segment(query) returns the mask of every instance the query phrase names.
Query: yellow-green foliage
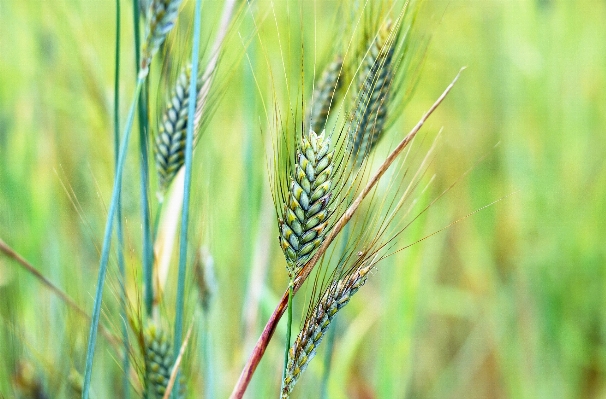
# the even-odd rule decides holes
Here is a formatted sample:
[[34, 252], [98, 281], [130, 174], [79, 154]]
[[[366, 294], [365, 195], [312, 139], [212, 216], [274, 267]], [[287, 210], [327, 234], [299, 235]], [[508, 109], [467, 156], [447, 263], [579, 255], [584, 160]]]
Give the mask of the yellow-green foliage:
[[[418, 136], [409, 157], [424, 153], [443, 127], [408, 220], [457, 180], [458, 184], [407, 229], [393, 248], [398, 249], [505, 195], [511, 196], [434, 236], [387, 259], [338, 316], [329, 398], [603, 398], [606, 394], [606, 140], [606, 2], [594, 0], [427, 1], [418, 16], [419, 35], [431, 36], [422, 73], [412, 97], [378, 145], [369, 171], [416, 122], [463, 65], [467, 67], [453, 91]], [[237, 18], [221, 54], [213, 112], [195, 151], [189, 236], [190, 253], [205, 243], [215, 259], [217, 287], [207, 314], [195, 316], [198, 308], [192, 268], [188, 270], [185, 329], [194, 324], [184, 361], [189, 397], [228, 397], [246, 357], [286, 285], [285, 264], [268, 184], [269, 127], [274, 125], [274, 100], [280, 107], [280, 118], [292, 124], [306, 116], [299, 104], [309, 104], [313, 80], [337, 54], [352, 58], [354, 49], [348, 46], [359, 8], [376, 0], [284, 1], [238, 1]], [[90, 313], [103, 230], [114, 175], [112, 123], [114, 2], [1, 0], [0, 5], [0, 236]], [[24, 358], [32, 363], [50, 398], [72, 396], [69, 378], [71, 368], [83, 373], [88, 323], [10, 259], [0, 253], [0, 397], [16, 397], [14, 373]], [[130, 317], [141, 319], [141, 227], [137, 134], [133, 134], [121, 192]], [[177, 71], [190, 56], [192, 2], [183, 2], [176, 30], [157, 54], [174, 53], [173, 65], [153, 64], [150, 83], [152, 120], [168, 94], [159, 78], [162, 69]], [[107, 339], [99, 334], [92, 384], [94, 398], [121, 397], [121, 358]], [[284, 343], [281, 323], [249, 387], [250, 398], [278, 397]], [[131, 2], [122, 1], [121, 124], [124, 120], [135, 82]], [[120, 340], [119, 282], [115, 254], [111, 255], [101, 321]], [[292, 398], [317, 398], [323, 367], [321, 349], [297, 386]], [[204, 1], [202, 34], [206, 65], [223, 1]], [[162, 295], [161, 311], [172, 320], [176, 281], [175, 256]], [[310, 285], [296, 296], [293, 328], [296, 334], [312, 289]], [[203, 372], [206, 352], [201, 351], [205, 327], [209, 330], [211, 377]], [[135, 377], [144, 365], [133, 361], [131, 399], [142, 393], [142, 381]], [[151, 193], [159, 186], [150, 164]], [[215, 396], [205, 393], [211, 380]], [[152, 201], [152, 218], [159, 206]], [[410, 164], [409, 177], [419, 164]]]

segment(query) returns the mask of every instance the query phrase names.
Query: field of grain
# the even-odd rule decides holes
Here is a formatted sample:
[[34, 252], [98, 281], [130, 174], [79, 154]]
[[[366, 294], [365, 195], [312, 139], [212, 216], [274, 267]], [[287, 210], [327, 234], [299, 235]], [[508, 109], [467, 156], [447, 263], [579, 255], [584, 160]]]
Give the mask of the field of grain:
[[[185, 0], [178, 5], [175, 25], [152, 61], [149, 75], [139, 88], [148, 97], [134, 107], [132, 129], [128, 128], [138, 77], [133, 14], [145, 1], [30, 1], [0, 0], [0, 364], [0, 398], [142, 397], [154, 398], [146, 349], [154, 339], [172, 344], [166, 379], [184, 341], [179, 384], [184, 398], [228, 398], [263, 329], [299, 269], [310, 258], [285, 256], [289, 233], [285, 228], [291, 192], [300, 205], [302, 195], [290, 188], [299, 160], [294, 147], [305, 133], [281, 139], [300, 126], [325, 66], [344, 53], [344, 100], [335, 103], [328, 126], [352, 126], [355, 90], [363, 99], [363, 61], [353, 55], [369, 43], [361, 33], [366, 29], [376, 36], [387, 19], [410, 28], [397, 69], [385, 134], [362, 163], [365, 173], [355, 180], [355, 157], [345, 157], [347, 134], [331, 136], [333, 168], [352, 180], [332, 174], [325, 211], [336, 221], [360, 190], [349, 193], [346, 187], [362, 186], [465, 66], [454, 87], [372, 192], [326, 254], [321, 271], [313, 274], [292, 299], [291, 344], [313, 314], [308, 305], [324, 301], [321, 290], [331, 285], [331, 272], [344, 252], [356, 260], [378, 232], [390, 205], [401, 199], [409, 182], [418, 182], [381, 239], [397, 235], [363, 285], [339, 313], [290, 397], [297, 398], [606, 398], [606, 6], [606, 2], [553, 0], [416, 0], [414, 26], [401, 0]], [[198, 70], [203, 74], [214, 61], [217, 66], [194, 86], [195, 94], [209, 86], [193, 142], [186, 240], [180, 240], [182, 201], [171, 202], [171, 196], [184, 182], [165, 171], [177, 162], [165, 152], [158, 158], [157, 139], [177, 125], [163, 116], [169, 100], [186, 117], [190, 79], [183, 74], [180, 98], [173, 87], [195, 48], [194, 31], [200, 29]], [[279, 397], [285, 359], [287, 316], [281, 320], [247, 388], [246, 398]], [[116, 144], [131, 129], [121, 183], [115, 196]], [[97, 305], [100, 311], [96, 342], [91, 348], [91, 320]], [[109, 244], [103, 239], [112, 205], [116, 211]], [[144, 43], [150, 19], [140, 16], [140, 41]], [[107, 273], [101, 293], [97, 281], [106, 254]], [[330, 225], [312, 224], [319, 238], [326, 239]], [[116, 70], [116, 17], [119, 4], [119, 64]], [[151, 0], [152, 5], [176, 2]]]

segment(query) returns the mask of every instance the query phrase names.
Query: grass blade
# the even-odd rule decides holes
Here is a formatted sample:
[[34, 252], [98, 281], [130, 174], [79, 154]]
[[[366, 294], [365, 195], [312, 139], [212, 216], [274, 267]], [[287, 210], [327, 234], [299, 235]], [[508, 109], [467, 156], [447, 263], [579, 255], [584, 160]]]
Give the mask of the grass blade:
[[[124, 347], [122, 364], [123, 372], [123, 397], [129, 399], [130, 387], [128, 375], [130, 367], [129, 348], [128, 330], [126, 308], [126, 275], [123, 248], [122, 209], [120, 195], [117, 201], [116, 221], [117, 253], [118, 265], [120, 277], [120, 309], [122, 342]], [[115, 161], [116, 173], [117, 169], [120, 145], [119, 116], [120, 104], [119, 100], [120, 78], [119, 74], [120, 70], [120, 37], [121, 29], [120, 20], [121, 14], [120, 1], [116, 0], [116, 28], [115, 51], [115, 69], [114, 92], [114, 141]]]
[[[140, 152], [140, 166], [141, 206], [143, 229], [143, 252], [142, 257], [144, 288], [144, 302], [146, 314], [150, 316], [152, 312], [154, 295], [153, 282], [153, 251], [151, 229], [149, 201], [148, 149], [147, 147], [148, 117], [147, 113], [148, 105], [148, 84], [142, 90], [139, 100], [138, 111]], [[135, 71], [138, 77], [140, 62], [140, 6], [138, 0], [133, 0], [133, 21], [135, 44]]]
[[144, 81], [143, 79], [139, 79], [136, 86], [133, 100], [129, 112], [123, 134], [120, 149], [114, 182], [111, 200], [104, 234], [96, 292], [89, 335], [83, 389], [82, 398], [87, 399], [89, 395], [96, 338], [100, 315], [103, 289], [107, 270], [111, 240], [111, 234], [116, 213], [122, 180], [122, 174], [124, 167], [130, 134], [134, 118], [135, 107]]
[[[187, 235], [189, 216], [189, 210], [193, 149], [194, 123], [188, 123], [186, 136], [184, 189], [182, 213], [180, 238], [178, 275], [175, 326], [174, 343], [175, 357], [179, 356], [179, 350], [181, 347], [181, 340], [183, 320], [184, 297], [187, 255]], [[201, 12], [202, 0], [196, 0], [195, 7], [192, 52], [191, 76], [194, 77], [198, 75], [200, 36]], [[196, 79], [190, 79], [188, 113], [188, 121], [193, 121], [196, 109], [197, 87]], [[175, 386], [171, 397], [176, 398], [179, 391], [179, 379], [177, 375], [175, 382]]]

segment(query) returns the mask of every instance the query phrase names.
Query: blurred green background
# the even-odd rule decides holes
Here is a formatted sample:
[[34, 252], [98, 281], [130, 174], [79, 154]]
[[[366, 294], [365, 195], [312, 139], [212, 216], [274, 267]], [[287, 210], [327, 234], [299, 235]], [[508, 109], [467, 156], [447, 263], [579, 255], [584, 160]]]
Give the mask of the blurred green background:
[[[606, 1], [523, 0], [427, 1], [425, 31], [432, 34], [419, 84], [392, 135], [399, 137], [409, 130], [463, 66], [467, 67], [454, 89], [423, 130], [430, 141], [443, 126], [430, 172], [436, 176], [430, 199], [459, 179], [456, 186], [407, 231], [401, 245], [409, 244], [502, 197], [508, 197], [386, 261], [340, 316], [329, 393], [329, 398], [606, 398], [606, 9]], [[112, 114], [115, 11], [114, 1], [0, 1], [0, 237], [88, 310], [92, 309], [99, 254], [113, 174]], [[191, 253], [200, 245], [207, 245], [215, 259], [217, 287], [211, 304], [210, 333], [214, 392], [217, 397], [227, 397], [253, 344], [287, 283], [268, 183], [266, 122], [262, 104], [271, 107], [272, 81], [280, 98], [285, 97], [282, 69], [267, 66], [281, 59], [276, 32], [297, 32], [290, 42], [315, 46], [319, 59], [330, 57], [332, 25], [342, 5], [336, 1], [296, 2], [276, 1], [272, 12], [269, 0], [239, 10], [237, 21], [229, 35], [218, 79], [217, 107], [195, 152]], [[0, 256], [0, 397], [16, 397], [18, 365], [28, 362], [51, 397], [70, 397], [69, 372], [83, 370], [88, 324], [7, 257]], [[123, 191], [129, 295], [136, 313], [140, 304], [140, 210], [136, 145], [131, 144]], [[276, 397], [280, 381], [283, 333], [279, 330], [254, 378], [248, 398]], [[134, 76], [131, 2], [122, 1], [121, 123], [132, 95]], [[119, 362], [103, 341], [98, 342], [93, 387], [96, 397], [116, 397], [120, 384]], [[117, 266], [113, 254], [105, 297], [103, 323], [119, 334]], [[318, 398], [323, 352], [323, 347], [295, 390], [294, 398]], [[193, 2], [185, 2], [179, 32], [171, 41], [177, 57], [186, 58]], [[223, 2], [204, 0], [203, 45], [210, 45]], [[186, 359], [191, 398], [201, 386], [199, 337]], [[161, 95], [150, 103], [153, 110], [165, 100], [161, 82], [151, 87]], [[259, 23], [259, 38], [253, 37], [252, 14]], [[295, 310], [303, 312], [303, 294]], [[296, 75], [300, 65], [289, 65]]]

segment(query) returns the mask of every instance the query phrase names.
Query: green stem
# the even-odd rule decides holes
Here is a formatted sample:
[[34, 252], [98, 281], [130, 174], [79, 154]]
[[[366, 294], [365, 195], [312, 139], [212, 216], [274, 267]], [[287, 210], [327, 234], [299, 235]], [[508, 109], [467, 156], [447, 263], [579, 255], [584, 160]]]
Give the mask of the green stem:
[[[140, 93], [138, 108], [140, 158], [139, 162], [140, 174], [141, 206], [143, 229], [143, 249], [142, 258], [144, 289], [144, 303], [147, 317], [151, 316], [152, 312], [154, 295], [153, 288], [153, 252], [150, 215], [149, 188], [149, 168], [148, 144], [147, 134], [149, 130], [148, 117], [148, 104], [149, 80]], [[133, 6], [135, 46], [135, 70], [137, 77], [140, 63], [140, 45], [139, 26], [140, 22], [138, 0], [133, 0]]]
[[143, 254], [142, 258], [145, 293], [144, 299], [147, 316], [151, 316], [154, 296], [153, 287], [153, 251], [151, 231], [150, 213], [149, 190], [148, 143], [147, 135], [148, 127], [147, 103], [148, 99], [148, 85], [145, 85], [140, 96], [139, 107], [139, 132], [140, 154], [140, 175], [141, 197], [141, 207], [143, 227]]
[[280, 398], [284, 387], [283, 383], [285, 379], [288, 365], [288, 358], [290, 347], [291, 336], [292, 322], [292, 302], [293, 294], [294, 280], [291, 276], [289, 283], [288, 290], [289, 290], [287, 310], [287, 322], [286, 337], [285, 346], [284, 363], [282, 379], [282, 384], [280, 392]]
[[107, 217], [101, 254], [97, 285], [90, 329], [89, 333], [87, 353], [83, 388], [82, 399], [87, 399], [89, 395], [95, 346], [101, 308], [103, 290], [107, 269], [111, 240], [111, 234], [114, 220], [116, 216], [117, 205], [121, 188], [122, 177], [131, 130], [133, 124], [135, 109], [144, 79], [138, 79], [133, 100], [129, 112], [123, 134], [118, 159], [111, 200]]
[[[194, 124], [188, 122], [186, 136], [184, 189], [179, 249], [179, 261], [177, 291], [175, 325], [174, 344], [173, 348], [175, 352], [174, 357], [177, 358], [180, 350], [182, 337], [184, 298], [186, 270], [187, 256], [187, 235], [189, 216], [190, 191], [192, 175], [192, 168]], [[198, 76], [199, 53], [200, 41], [201, 9], [202, 1], [196, 0], [195, 6], [193, 35], [191, 75], [193, 77]], [[189, 88], [188, 121], [193, 121], [197, 103], [197, 83], [196, 79], [191, 79]], [[178, 397], [179, 387], [179, 376], [177, 375], [171, 397], [175, 399]]]
[[[128, 330], [126, 308], [126, 275], [123, 249], [124, 237], [123, 239], [121, 197], [118, 196], [116, 223], [117, 247], [117, 256], [120, 278], [120, 311], [122, 323], [122, 337], [124, 350], [122, 363], [123, 373], [123, 397], [128, 399], [130, 394], [129, 371], [130, 367], [129, 348]], [[114, 93], [114, 144], [116, 172], [118, 163], [120, 139], [119, 122], [119, 97], [120, 79], [119, 75], [120, 67], [120, 38], [121, 28], [120, 19], [121, 15], [120, 0], [116, 0], [116, 30], [115, 53], [115, 70]]]

